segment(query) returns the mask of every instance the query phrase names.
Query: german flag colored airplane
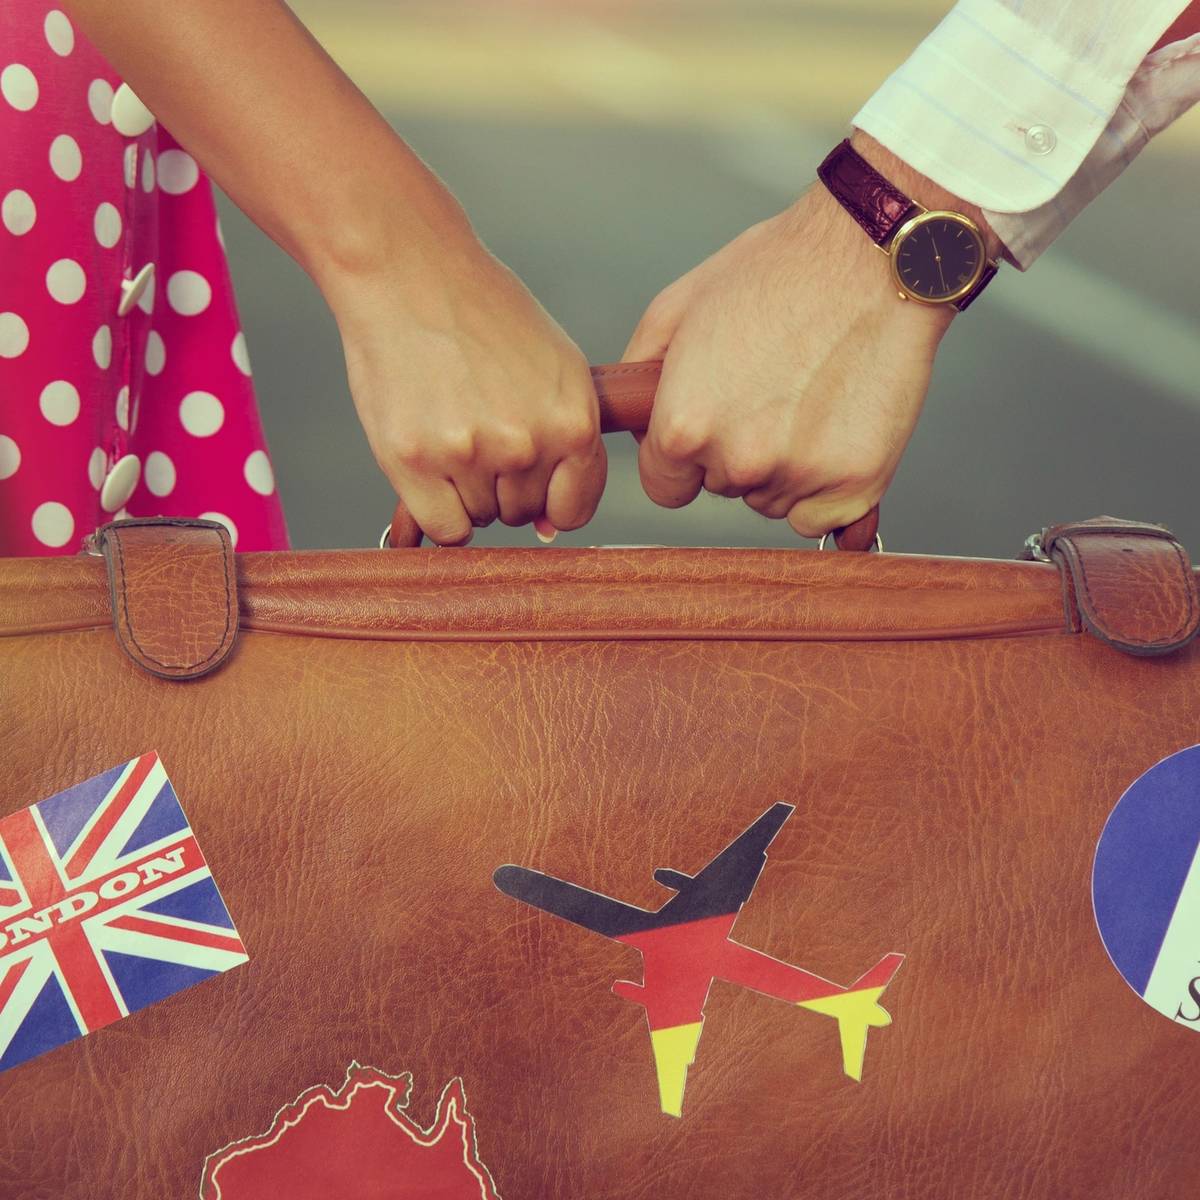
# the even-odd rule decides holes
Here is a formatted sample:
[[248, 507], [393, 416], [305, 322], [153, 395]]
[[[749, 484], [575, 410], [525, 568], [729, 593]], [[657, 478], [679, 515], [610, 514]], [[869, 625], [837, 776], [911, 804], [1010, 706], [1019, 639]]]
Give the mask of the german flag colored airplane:
[[703, 1023], [703, 1011], [713, 978], [721, 979], [837, 1019], [845, 1073], [860, 1082], [869, 1028], [887, 1026], [892, 1018], [877, 1002], [904, 960], [903, 954], [890, 953], [845, 989], [812, 973], [730, 940], [731, 930], [744, 903], [749, 899], [766, 862], [766, 850], [794, 809], [792, 805], [777, 802], [694, 877], [668, 868], [654, 871], [654, 880], [678, 893], [655, 911], [646, 910], [530, 869], [506, 864], [495, 871], [494, 882], [505, 895], [637, 949], [643, 954], [644, 983], [616, 982], [613, 992], [646, 1008], [657, 1072], [662, 1112], [681, 1117], [687, 1070], [695, 1058]]

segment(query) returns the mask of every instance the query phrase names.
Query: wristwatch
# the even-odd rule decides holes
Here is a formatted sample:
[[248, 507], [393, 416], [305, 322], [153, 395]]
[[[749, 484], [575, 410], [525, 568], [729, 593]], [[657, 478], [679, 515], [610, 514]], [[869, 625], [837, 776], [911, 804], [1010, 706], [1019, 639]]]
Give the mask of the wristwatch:
[[833, 149], [818, 168], [818, 177], [882, 252], [889, 256], [892, 276], [901, 297], [929, 305], [949, 304], [959, 311], [965, 310], [997, 273], [998, 262], [988, 259], [983, 235], [976, 222], [964, 214], [949, 210], [929, 210], [910, 198], [873, 168], [846, 140]]

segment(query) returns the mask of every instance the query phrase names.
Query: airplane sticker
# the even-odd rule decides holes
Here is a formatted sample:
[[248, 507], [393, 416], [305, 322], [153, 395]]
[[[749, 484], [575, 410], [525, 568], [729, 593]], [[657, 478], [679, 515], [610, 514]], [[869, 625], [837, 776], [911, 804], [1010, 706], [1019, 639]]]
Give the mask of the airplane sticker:
[[641, 951], [644, 983], [615, 982], [614, 994], [645, 1007], [656, 1066], [662, 1112], [680, 1118], [688, 1068], [695, 1060], [711, 981], [720, 979], [836, 1019], [838, 1023], [845, 1074], [861, 1082], [868, 1030], [890, 1024], [891, 1016], [878, 1001], [904, 960], [904, 955], [890, 952], [848, 988], [729, 939], [734, 924], [766, 864], [766, 850], [795, 808], [777, 802], [695, 876], [664, 868], [654, 871], [654, 880], [677, 893], [656, 910], [646, 910], [525, 867], [505, 864], [493, 874], [499, 891], [526, 904]]

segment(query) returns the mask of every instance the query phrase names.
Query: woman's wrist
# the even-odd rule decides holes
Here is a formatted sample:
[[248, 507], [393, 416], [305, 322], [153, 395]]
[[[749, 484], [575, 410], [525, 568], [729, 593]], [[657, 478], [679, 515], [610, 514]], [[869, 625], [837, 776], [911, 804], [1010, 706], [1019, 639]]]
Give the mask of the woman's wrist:
[[314, 225], [301, 240], [293, 254], [314, 281], [335, 314], [362, 293], [384, 285], [394, 294], [410, 292], [416, 297], [438, 287], [453, 275], [469, 275], [486, 254], [461, 206], [435, 176], [397, 139], [396, 150], [403, 158], [394, 172], [376, 171], [369, 185], [353, 190], [335, 220]]

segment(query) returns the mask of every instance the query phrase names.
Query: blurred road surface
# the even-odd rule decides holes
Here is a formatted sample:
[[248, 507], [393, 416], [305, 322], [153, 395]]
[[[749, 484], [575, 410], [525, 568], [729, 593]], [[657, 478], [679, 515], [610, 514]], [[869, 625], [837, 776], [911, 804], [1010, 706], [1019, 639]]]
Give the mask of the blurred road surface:
[[[394, 126], [457, 193], [487, 244], [515, 269], [594, 361], [617, 360], [645, 304], [664, 286], [754, 222], [778, 211], [810, 183], [819, 158], [844, 134], [857, 107], [946, 11], [949, 0], [619, 0], [412, 4], [381, 0], [295, 0], [294, 9]], [[1155, 143], [1025, 276], [1008, 267], [944, 342], [924, 416], [883, 508], [888, 550], [1004, 557], [1015, 553], [1026, 534], [1054, 521], [1107, 513], [1167, 523], [1200, 555], [1200, 509], [1192, 490], [1200, 444], [1200, 244], [1195, 233], [1195, 200], [1200, 182], [1200, 112], [1196, 110]], [[222, 220], [279, 484], [297, 547], [371, 545], [387, 518], [394, 498], [370, 455], [349, 398], [336, 326], [308, 277], [221, 195]], [[680, 512], [657, 508], [640, 492], [632, 437], [609, 438], [610, 485], [594, 523], [555, 544], [810, 545], [736, 502], [706, 495]], [[537, 544], [531, 531], [497, 525], [476, 535], [474, 545]]]

